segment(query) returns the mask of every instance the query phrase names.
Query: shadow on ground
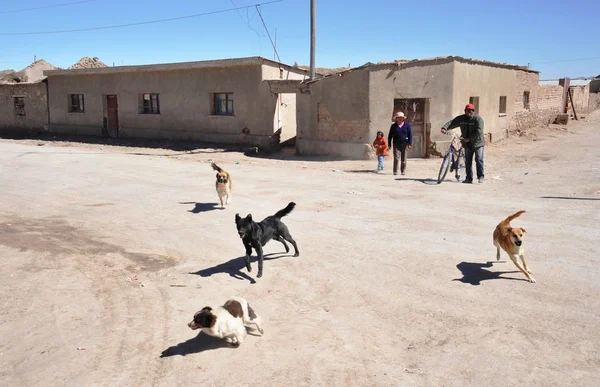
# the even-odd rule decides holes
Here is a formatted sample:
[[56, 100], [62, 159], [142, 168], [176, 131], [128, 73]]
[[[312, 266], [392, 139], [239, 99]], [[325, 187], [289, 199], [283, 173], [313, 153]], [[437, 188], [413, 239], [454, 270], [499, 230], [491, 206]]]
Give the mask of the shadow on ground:
[[539, 198], [548, 199], [554, 199], [569, 200], [573, 200], [592, 201], [600, 201], [600, 198], [594, 198], [574, 197], [569, 197], [551, 196], [543, 196]]
[[376, 170], [372, 169], [363, 169], [359, 170], [344, 170], [344, 172], [349, 173], [359, 173], [374, 174], [378, 174], [378, 172]]
[[[485, 269], [493, 267], [494, 262], [481, 263], [471, 262], [462, 262], [457, 265], [457, 267], [462, 273], [463, 277], [459, 279], [454, 279], [451, 281], [458, 281], [476, 286], [481, 284], [482, 281], [488, 280], [499, 279], [519, 281], [529, 282], [523, 278], [501, 277], [502, 274], [520, 273], [520, 271], [509, 271], [493, 272]], [[507, 263], [504, 261], [499, 261], [495, 263]]]
[[[227, 274], [236, 279], [243, 280], [247, 280], [252, 284], [256, 283], [255, 279], [249, 276], [247, 273], [244, 256], [242, 256], [212, 267], [189, 273], [188, 274], [198, 275], [205, 278], [210, 277], [215, 274]], [[271, 253], [264, 255], [264, 261], [274, 260], [285, 257], [291, 257], [292, 255], [285, 253]], [[251, 257], [251, 261], [253, 272], [258, 269], [256, 264], [257, 258], [256, 256]]]
[[187, 211], [196, 214], [203, 212], [212, 211], [212, 210], [221, 209], [220, 204], [216, 203], [208, 203], [188, 202], [179, 202], [179, 204], [184, 204], [188, 205], [193, 204], [194, 206], [195, 207]]
[[424, 184], [431, 185], [437, 185], [437, 179], [425, 178], [410, 178], [400, 177], [402, 178], [397, 178], [394, 180], [401, 181], [413, 181], [420, 182]]
[[[41, 134], [33, 133], [29, 134], [9, 133], [1, 133], [0, 138], [18, 140], [37, 140], [51, 142], [68, 142], [90, 144], [139, 148], [164, 149], [183, 152], [184, 153], [164, 155], [171, 157], [185, 154], [206, 153], [214, 153], [216, 148], [221, 152], [243, 152], [242, 147], [223, 144], [188, 141], [173, 141], [144, 139], [131, 139], [93, 136], [50, 134]], [[135, 153], [131, 153], [138, 155], [153, 155], [155, 154]]]
[[234, 348], [233, 346], [228, 344], [225, 340], [207, 335], [201, 332], [197, 336], [166, 349], [161, 353], [160, 358], [175, 356], [184, 356], [201, 352], [223, 348]]

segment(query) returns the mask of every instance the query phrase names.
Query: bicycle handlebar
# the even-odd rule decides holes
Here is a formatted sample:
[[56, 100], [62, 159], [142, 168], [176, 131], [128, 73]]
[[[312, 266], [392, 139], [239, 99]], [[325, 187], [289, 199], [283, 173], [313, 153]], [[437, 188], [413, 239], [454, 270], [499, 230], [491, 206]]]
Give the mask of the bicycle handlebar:
[[464, 139], [463, 137], [450, 132], [448, 129], [445, 134], [453, 137], [454, 138], [459, 140], [463, 140]]

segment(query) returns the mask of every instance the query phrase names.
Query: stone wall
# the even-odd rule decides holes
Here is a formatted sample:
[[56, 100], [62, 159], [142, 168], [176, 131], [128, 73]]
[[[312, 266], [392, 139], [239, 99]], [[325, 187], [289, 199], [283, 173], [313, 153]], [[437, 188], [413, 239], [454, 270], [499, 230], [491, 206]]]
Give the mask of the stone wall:
[[26, 134], [41, 131], [46, 129], [48, 124], [48, 115], [47, 92], [46, 85], [43, 81], [38, 83], [14, 84], [4, 84], [0, 85], [0, 132], [16, 132]]

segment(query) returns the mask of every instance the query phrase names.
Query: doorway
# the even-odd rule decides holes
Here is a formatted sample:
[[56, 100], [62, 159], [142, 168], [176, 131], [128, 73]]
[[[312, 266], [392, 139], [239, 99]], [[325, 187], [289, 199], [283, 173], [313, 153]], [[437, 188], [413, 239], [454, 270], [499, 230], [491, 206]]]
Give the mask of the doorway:
[[119, 129], [118, 106], [118, 99], [117, 95], [106, 95], [106, 104], [107, 130], [110, 137], [119, 137]]
[[411, 150], [407, 150], [407, 158], [421, 158], [425, 157], [425, 132], [427, 120], [426, 108], [427, 104], [427, 99], [422, 98], [420, 99], [394, 99], [394, 109], [393, 114], [400, 111], [404, 113], [406, 118], [405, 119], [412, 127], [413, 146]]

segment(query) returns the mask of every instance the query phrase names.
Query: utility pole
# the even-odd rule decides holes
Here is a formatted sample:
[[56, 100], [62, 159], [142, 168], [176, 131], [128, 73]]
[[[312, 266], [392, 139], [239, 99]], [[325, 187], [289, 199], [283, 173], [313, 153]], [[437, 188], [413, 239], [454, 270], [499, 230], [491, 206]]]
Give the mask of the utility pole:
[[316, 28], [315, 13], [315, 0], [310, 0], [310, 33], [311, 37], [310, 54], [310, 79], [313, 80], [315, 79], [315, 57], [316, 39], [315, 26]]

